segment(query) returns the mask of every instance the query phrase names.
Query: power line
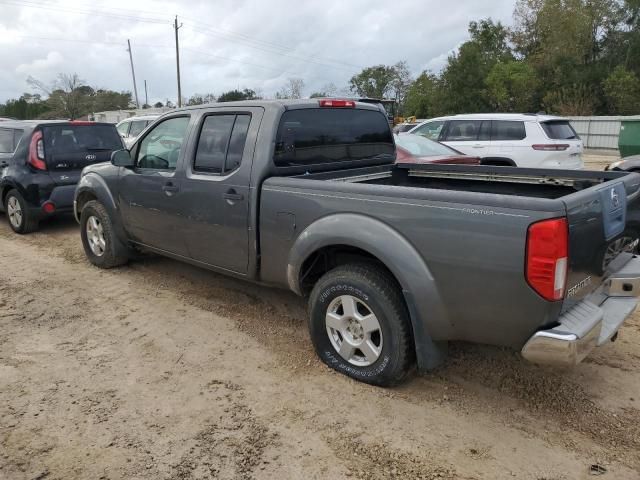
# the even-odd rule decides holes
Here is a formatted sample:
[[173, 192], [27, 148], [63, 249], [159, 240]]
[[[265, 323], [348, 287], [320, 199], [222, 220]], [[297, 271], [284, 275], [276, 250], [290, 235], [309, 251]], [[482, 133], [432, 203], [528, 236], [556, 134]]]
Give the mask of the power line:
[[[294, 54], [291, 48], [253, 38], [244, 34], [217, 29], [209, 24], [186, 17], [182, 17], [204, 27], [187, 27], [201, 34], [224, 38], [267, 53], [279, 55], [326, 67], [352, 71], [353, 67], [361, 69], [361, 65], [350, 64], [341, 60], [336, 60], [326, 57], [313, 57]], [[143, 17], [111, 13], [102, 11], [53, 6], [48, 4], [31, 0], [0, 0], [1, 3], [17, 6], [46, 9], [86, 15], [102, 16], [110, 18], [117, 18], [157, 24], [165, 24], [169, 22], [160, 18]], [[141, 13], [148, 11], [136, 10]], [[335, 63], [333, 65], [325, 62]]]

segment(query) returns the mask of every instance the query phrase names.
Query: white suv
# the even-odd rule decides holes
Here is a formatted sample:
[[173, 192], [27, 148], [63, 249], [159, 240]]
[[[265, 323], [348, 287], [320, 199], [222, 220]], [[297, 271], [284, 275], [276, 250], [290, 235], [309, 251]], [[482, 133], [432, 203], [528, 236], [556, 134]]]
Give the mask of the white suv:
[[584, 165], [582, 159], [583, 143], [567, 119], [559, 117], [529, 114], [471, 114], [435, 118], [425, 121], [408, 132], [418, 134], [440, 142], [466, 154], [481, 158], [482, 164], [491, 165], [505, 165], [534, 168], [583, 169]]

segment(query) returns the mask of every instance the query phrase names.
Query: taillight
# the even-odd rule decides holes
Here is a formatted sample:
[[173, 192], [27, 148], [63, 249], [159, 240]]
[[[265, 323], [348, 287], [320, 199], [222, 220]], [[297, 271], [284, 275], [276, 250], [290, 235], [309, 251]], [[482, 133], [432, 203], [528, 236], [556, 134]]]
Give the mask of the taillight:
[[571, 145], [565, 144], [536, 144], [532, 145], [533, 150], [544, 151], [563, 151], [567, 150], [570, 146]]
[[561, 300], [564, 296], [568, 266], [568, 226], [566, 218], [556, 218], [535, 223], [529, 226], [527, 237], [526, 266], [526, 279], [529, 285], [540, 295], [547, 300], [552, 301]]
[[355, 101], [346, 100], [328, 99], [319, 100], [319, 107], [336, 108], [355, 108]]
[[36, 131], [33, 135], [29, 146], [28, 159], [28, 163], [34, 168], [40, 170], [47, 170], [46, 164], [44, 160], [45, 158], [44, 148], [43, 135], [41, 131]]

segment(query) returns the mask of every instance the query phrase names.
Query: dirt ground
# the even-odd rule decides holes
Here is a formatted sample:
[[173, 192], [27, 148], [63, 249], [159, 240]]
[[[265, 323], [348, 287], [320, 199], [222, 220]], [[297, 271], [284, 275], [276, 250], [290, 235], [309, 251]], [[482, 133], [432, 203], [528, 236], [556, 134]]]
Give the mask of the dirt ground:
[[602, 478], [640, 479], [640, 313], [625, 325], [617, 342], [605, 346], [574, 370], [559, 372], [528, 365], [512, 350], [452, 343], [447, 366], [422, 378], [415, 376], [399, 388], [387, 390], [363, 385], [331, 371], [315, 359], [306, 329], [305, 303], [292, 294], [251, 285], [163, 258], [148, 258], [109, 272], [95, 269], [85, 259], [73, 219], [44, 223], [40, 232], [27, 236], [13, 235], [0, 214], [0, 479], [341, 479], [517, 479], [549, 480], [590, 478], [589, 467], [595, 463], [607, 471]]

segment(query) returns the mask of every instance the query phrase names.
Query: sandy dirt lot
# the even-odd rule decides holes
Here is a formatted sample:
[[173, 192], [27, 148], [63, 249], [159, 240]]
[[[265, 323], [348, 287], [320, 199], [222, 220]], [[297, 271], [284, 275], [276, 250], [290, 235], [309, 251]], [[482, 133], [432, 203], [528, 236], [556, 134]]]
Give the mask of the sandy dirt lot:
[[44, 224], [40, 232], [27, 236], [14, 236], [0, 214], [0, 479], [299, 479], [320, 478], [387, 479], [587, 479], [592, 463], [607, 469], [602, 479], [640, 479], [640, 313], [625, 325], [617, 342], [606, 346], [573, 371], [557, 372], [529, 365], [511, 350], [452, 343], [448, 365], [425, 377], [414, 376], [402, 387], [386, 390], [359, 384], [324, 367], [315, 357], [306, 331], [305, 302], [291, 294], [243, 283], [167, 259], [149, 257], [113, 271], [96, 270], [84, 259], [76, 223], [70, 218]]

